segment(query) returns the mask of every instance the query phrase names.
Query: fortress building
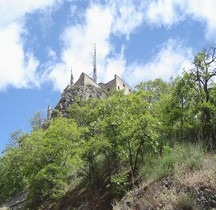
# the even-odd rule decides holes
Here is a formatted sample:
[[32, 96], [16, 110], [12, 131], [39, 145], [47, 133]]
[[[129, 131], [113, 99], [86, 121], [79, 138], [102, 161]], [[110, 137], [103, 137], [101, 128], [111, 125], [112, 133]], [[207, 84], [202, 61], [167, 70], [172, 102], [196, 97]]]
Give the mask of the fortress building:
[[[97, 79], [96, 58], [96, 46], [94, 47], [93, 66], [93, 78], [82, 72], [78, 80], [74, 83], [74, 78], [73, 77], [72, 70], [71, 69], [71, 74], [70, 83], [65, 89], [62, 94], [60, 100], [57, 104], [55, 108], [55, 110], [57, 110], [61, 112], [63, 117], [67, 117], [67, 108], [70, 107], [75, 100], [78, 95], [83, 100], [87, 100], [90, 98], [97, 98], [101, 99], [107, 97], [108, 93], [113, 90], [120, 90], [124, 91], [125, 94], [129, 94], [132, 90], [130, 86], [125, 83], [121, 78], [116, 75], [114, 75], [114, 79], [106, 83], [97, 83]], [[55, 114], [50, 106], [48, 106], [47, 115], [47, 119], [49, 120], [55, 117]]]
[[79, 78], [74, 85], [74, 86], [78, 85], [79, 86], [86, 86], [91, 85], [97, 88], [100, 88], [106, 90], [108, 92], [114, 89], [117, 90], [124, 90], [124, 93], [127, 94], [131, 92], [131, 90], [130, 86], [125, 83], [121, 78], [116, 75], [114, 75], [114, 79], [110, 81], [107, 83], [98, 83], [98, 84], [90, 77], [86, 74], [82, 72]]

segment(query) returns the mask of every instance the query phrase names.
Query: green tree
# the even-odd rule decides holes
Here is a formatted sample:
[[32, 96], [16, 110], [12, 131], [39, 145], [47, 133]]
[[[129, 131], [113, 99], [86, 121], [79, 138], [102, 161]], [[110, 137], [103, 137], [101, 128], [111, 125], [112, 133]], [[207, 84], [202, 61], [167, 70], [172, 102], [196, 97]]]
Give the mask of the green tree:
[[139, 83], [136, 87], [139, 90], [141, 90], [145, 92], [145, 98], [143, 95], [143, 100], [147, 101], [149, 104], [150, 109], [149, 110], [152, 116], [158, 120], [160, 124], [160, 126], [158, 126], [158, 132], [160, 135], [160, 140], [159, 144], [161, 148], [163, 144], [166, 144], [167, 140], [170, 136], [172, 132], [172, 130], [170, 126], [170, 120], [168, 116], [167, 107], [170, 104], [171, 100], [171, 88], [172, 90], [171, 84], [158, 78], [159, 79], [151, 80]]
[[179, 139], [193, 139], [197, 141], [203, 140], [206, 141], [207, 145], [212, 148], [216, 143], [215, 126], [214, 122], [216, 110], [215, 111], [214, 96], [215, 84], [213, 80], [216, 74], [215, 67], [216, 69], [215, 63], [216, 64], [215, 48], [214, 48], [199, 53], [195, 56], [192, 69], [186, 72], [184, 72], [182, 76], [178, 76], [172, 83], [170, 101], [166, 104], [167, 116], [168, 116], [167, 125], [173, 128], [173, 137]]
[[1, 157], [0, 158], [0, 169], [1, 167], [0, 174], [0, 202], [1, 204], [5, 202], [8, 199], [25, 189], [26, 182], [25, 178], [23, 174], [22, 161], [21, 162], [22, 155], [19, 149], [15, 148], [11, 148], [7, 150], [7, 152]]
[[70, 170], [72, 164], [78, 164], [78, 159], [76, 156], [75, 151], [79, 144], [79, 135], [77, 129], [76, 123], [72, 120], [67, 119], [59, 117], [53, 120], [46, 131], [39, 129], [33, 132], [29, 138], [22, 147], [27, 151], [23, 161], [27, 162], [25, 169], [25, 174], [29, 179], [30, 196], [35, 199], [50, 199], [59, 198], [65, 190], [64, 190], [67, 185], [67, 174]]
[[2, 202], [23, 190], [28, 188], [30, 193], [29, 195], [33, 201], [39, 201], [58, 198], [63, 195], [68, 184], [68, 176], [73, 173], [77, 173], [81, 160], [80, 159], [77, 151], [80, 145], [79, 136], [76, 123], [71, 119], [67, 119], [59, 117], [51, 121], [49, 127], [45, 130], [38, 128], [31, 132], [31, 134], [20, 136], [18, 131], [12, 135], [16, 141], [22, 140], [20, 144], [8, 148], [0, 160], [1, 171], [0, 174], [0, 185], [1, 189], [0, 196]]
[[37, 112], [34, 117], [30, 119], [30, 123], [33, 130], [35, 130], [41, 128], [43, 122], [43, 118], [41, 117], [41, 113], [39, 112]]
[[196, 90], [199, 97], [200, 103], [200, 108], [202, 113], [203, 133], [204, 137], [208, 142], [209, 146], [215, 146], [216, 142], [215, 127], [212, 121], [215, 115], [215, 105], [213, 104], [212, 91], [214, 88], [215, 84], [213, 79], [216, 75], [216, 48], [210, 48], [212, 49], [201, 51], [203, 52], [198, 53], [194, 60], [194, 67], [191, 71], [191, 74], [194, 79], [196, 83], [196, 87], [194, 87]]
[[103, 175], [104, 180], [110, 182], [112, 175], [120, 172], [123, 167], [130, 167], [130, 172], [132, 179], [137, 176], [139, 165], [145, 149], [147, 150], [156, 151], [158, 144], [158, 128], [159, 124], [156, 118], [152, 115], [150, 103], [148, 101], [144, 100], [148, 95], [142, 91], [135, 93], [137, 94], [125, 95], [120, 92], [117, 93], [104, 100], [93, 100], [88, 103], [88, 112], [84, 115], [87, 123], [84, 130], [83, 136], [86, 142], [82, 148], [85, 148], [83, 156], [87, 166], [84, 171], [91, 181], [94, 180], [95, 173], [94, 172], [98, 166], [98, 159], [102, 157], [104, 161], [103, 164], [108, 166]]
[[166, 111], [168, 118], [169, 116], [168, 123], [169, 127], [171, 125], [173, 136], [174, 137], [181, 140], [184, 140], [194, 136], [193, 130], [196, 128], [197, 124], [197, 120], [195, 116], [196, 116], [197, 112], [196, 101], [197, 101], [196, 97], [196, 93], [193, 87], [195, 83], [189, 73], [185, 72], [182, 77], [180, 76], [176, 77], [174, 81], [172, 83], [171, 96], [169, 101], [167, 104]]
[[156, 102], [160, 100], [161, 100], [162, 97], [168, 93], [169, 93], [170, 89], [170, 84], [166, 82], [159, 78], [158, 79], [146, 81], [147, 82], [142, 82], [135, 86], [138, 90], [142, 90], [149, 94], [150, 94], [151, 103], [152, 102]]

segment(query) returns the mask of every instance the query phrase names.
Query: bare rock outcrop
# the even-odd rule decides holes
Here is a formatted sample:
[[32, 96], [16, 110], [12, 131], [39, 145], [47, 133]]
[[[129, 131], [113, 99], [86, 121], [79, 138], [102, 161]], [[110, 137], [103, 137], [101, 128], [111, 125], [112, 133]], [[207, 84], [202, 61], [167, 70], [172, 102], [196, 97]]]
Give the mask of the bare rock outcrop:
[[57, 114], [55, 110], [56, 110], [60, 111], [63, 117], [68, 117], [67, 109], [78, 99], [86, 101], [90, 99], [91, 98], [95, 98], [102, 99], [106, 97], [107, 97], [107, 93], [102, 88], [98, 88], [92, 85], [89, 84], [84, 86], [76, 85], [66, 87], [66, 88], [63, 92], [60, 100], [57, 104], [54, 110], [51, 115], [51, 118], [55, 118]]

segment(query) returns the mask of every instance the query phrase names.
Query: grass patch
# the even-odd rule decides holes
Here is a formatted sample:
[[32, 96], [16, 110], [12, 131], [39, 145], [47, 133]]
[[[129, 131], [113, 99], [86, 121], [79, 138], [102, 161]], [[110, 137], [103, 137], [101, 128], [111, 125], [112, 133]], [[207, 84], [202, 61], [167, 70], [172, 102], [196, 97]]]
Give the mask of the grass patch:
[[163, 149], [162, 154], [157, 156], [152, 154], [148, 154], [144, 159], [145, 161], [145, 165], [141, 168], [140, 173], [143, 179], [146, 180], [150, 179], [154, 181], [155, 180], [160, 180], [169, 176], [178, 175], [176, 176], [182, 175], [181, 173], [195, 170], [203, 168], [204, 152], [202, 145], [197, 145], [195, 146], [189, 143], [185, 143], [183, 144], [177, 144], [172, 148], [166, 145]]
[[176, 202], [175, 207], [176, 210], [178, 209], [179, 210], [195, 210], [197, 209], [196, 204], [196, 200], [191, 194], [185, 193], [181, 193], [177, 198]]

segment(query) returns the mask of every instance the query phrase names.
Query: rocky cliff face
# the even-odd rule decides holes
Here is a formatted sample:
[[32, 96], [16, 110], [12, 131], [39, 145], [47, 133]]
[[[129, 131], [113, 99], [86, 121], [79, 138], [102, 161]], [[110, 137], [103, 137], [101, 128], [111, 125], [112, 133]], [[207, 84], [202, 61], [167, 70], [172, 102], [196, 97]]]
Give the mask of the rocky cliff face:
[[[74, 86], [69, 86], [66, 88], [62, 94], [61, 98], [57, 105], [56, 104], [55, 110], [59, 110], [61, 113], [63, 117], [67, 117], [67, 108], [71, 106], [78, 96], [81, 100], [85, 100], [85, 101], [91, 98], [96, 98], [101, 99], [106, 97], [107, 96], [105, 91], [103, 91], [103, 89], [95, 87], [96, 86], [90, 85], [81, 86], [77, 85], [72, 85]], [[56, 117], [57, 113], [55, 112], [56, 111], [52, 112], [51, 118], [52, 118]]]

